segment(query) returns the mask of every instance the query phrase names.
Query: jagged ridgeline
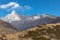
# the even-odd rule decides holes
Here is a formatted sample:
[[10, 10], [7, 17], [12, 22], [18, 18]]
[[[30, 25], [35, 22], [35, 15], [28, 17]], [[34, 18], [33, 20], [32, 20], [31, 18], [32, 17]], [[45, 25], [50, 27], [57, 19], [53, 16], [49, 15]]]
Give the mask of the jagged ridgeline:
[[55, 23], [57, 24], [50, 24], [38, 25], [33, 28], [28, 29], [24, 31], [13, 34], [8, 35], [4, 35], [4, 34], [0, 36], [0, 40], [60, 40], [60, 23]]

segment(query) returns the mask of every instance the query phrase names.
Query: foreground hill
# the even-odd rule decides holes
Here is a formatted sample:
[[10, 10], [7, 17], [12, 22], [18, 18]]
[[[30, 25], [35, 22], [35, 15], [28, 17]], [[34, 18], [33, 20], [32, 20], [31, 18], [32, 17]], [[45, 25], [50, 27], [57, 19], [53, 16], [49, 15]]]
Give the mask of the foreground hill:
[[0, 20], [0, 35], [3, 34], [9, 34], [17, 32], [18, 30], [9, 23], [8, 23], [4, 21]]
[[50, 24], [38, 25], [33, 28], [28, 29], [24, 31], [13, 34], [7, 35], [3, 35], [5, 34], [1, 35], [0, 36], [0, 40], [60, 40], [60, 23], [55, 23], [57, 24]]

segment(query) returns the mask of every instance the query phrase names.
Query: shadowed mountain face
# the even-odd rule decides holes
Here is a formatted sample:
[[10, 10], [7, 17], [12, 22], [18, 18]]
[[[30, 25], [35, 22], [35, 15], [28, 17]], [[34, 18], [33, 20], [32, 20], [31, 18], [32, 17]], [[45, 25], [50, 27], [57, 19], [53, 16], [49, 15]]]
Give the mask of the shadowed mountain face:
[[0, 20], [0, 34], [9, 34], [14, 33], [18, 31], [18, 29], [17, 29], [9, 23], [8, 23], [4, 21]]
[[60, 17], [56, 17], [56, 18], [50, 21], [50, 23], [60, 23]]
[[[34, 28], [31, 28], [21, 32], [18, 32], [14, 34], [9, 34], [9, 35], [1, 36], [0, 39], [3, 39], [4, 40], [6, 39], [6, 40], [9, 40], [10, 39], [10, 40], [60, 40], [60, 23], [57, 24], [44, 24], [44, 25], [37, 25], [37, 26], [35, 26]], [[5, 38], [5, 39], [4, 38]]]

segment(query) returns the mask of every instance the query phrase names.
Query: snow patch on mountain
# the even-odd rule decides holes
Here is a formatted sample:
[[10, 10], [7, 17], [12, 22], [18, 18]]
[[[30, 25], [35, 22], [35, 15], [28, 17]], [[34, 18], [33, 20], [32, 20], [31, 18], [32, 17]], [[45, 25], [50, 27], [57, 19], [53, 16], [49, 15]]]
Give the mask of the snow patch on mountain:
[[40, 15], [38, 14], [37, 14], [33, 16], [33, 20], [35, 20], [40, 19]]
[[41, 17], [45, 18], [46, 17], [53, 18], [53, 19], [57, 17], [52, 15], [45, 13], [41, 15], [43, 16]]

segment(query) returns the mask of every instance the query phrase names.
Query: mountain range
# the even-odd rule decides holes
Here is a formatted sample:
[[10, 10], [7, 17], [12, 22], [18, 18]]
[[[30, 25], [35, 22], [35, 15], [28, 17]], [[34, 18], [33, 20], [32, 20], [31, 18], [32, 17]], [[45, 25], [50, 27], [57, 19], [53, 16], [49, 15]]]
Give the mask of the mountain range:
[[54, 16], [49, 14], [45, 14], [39, 15], [37, 14], [33, 16], [25, 16], [17, 14], [13, 9], [12, 13], [9, 14], [2, 18], [0, 19], [7, 22], [8, 23], [9, 23], [15, 27], [20, 30], [25, 30], [29, 28], [31, 28], [37, 25], [44, 24], [56, 23], [60, 22], [60, 17]]

